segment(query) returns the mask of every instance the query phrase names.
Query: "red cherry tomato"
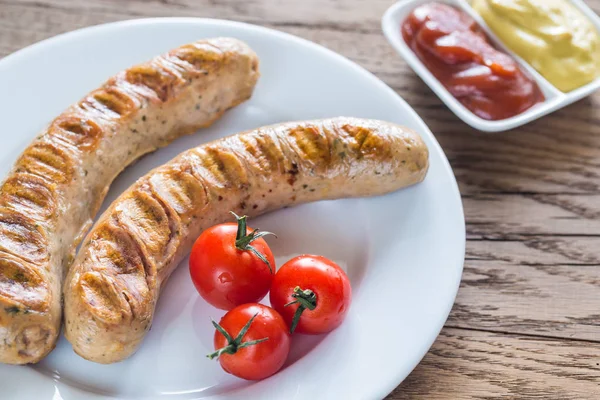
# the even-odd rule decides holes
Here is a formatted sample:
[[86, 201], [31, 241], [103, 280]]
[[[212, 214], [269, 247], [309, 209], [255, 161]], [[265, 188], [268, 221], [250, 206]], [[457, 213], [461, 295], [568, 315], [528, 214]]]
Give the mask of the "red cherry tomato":
[[237, 306], [245, 303], [258, 302], [267, 294], [271, 284], [276, 266], [274, 257], [268, 245], [262, 237], [270, 232], [253, 231], [246, 227], [246, 217], [236, 217], [239, 222], [220, 224], [205, 230], [197, 239], [192, 249], [189, 263], [191, 278], [200, 295], [209, 303], [215, 307], [226, 310], [230, 310]]
[[274, 278], [270, 293], [271, 306], [282, 315], [290, 327], [291, 332], [295, 332], [310, 334], [319, 334], [332, 331], [342, 323], [346, 316], [350, 306], [352, 293], [350, 282], [346, 274], [336, 263], [322, 256], [308, 255], [303, 255], [294, 258], [285, 263], [277, 272]]
[[215, 352], [207, 357], [212, 358], [219, 357], [220, 364], [225, 371], [238, 377], [249, 380], [258, 380], [266, 378], [274, 374], [281, 369], [289, 354], [291, 338], [286, 324], [281, 315], [271, 308], [257, 303], [240, 305], [229, 312], [221, 319], [220, 324], [213, 323], [216, 329], [214, 339]]

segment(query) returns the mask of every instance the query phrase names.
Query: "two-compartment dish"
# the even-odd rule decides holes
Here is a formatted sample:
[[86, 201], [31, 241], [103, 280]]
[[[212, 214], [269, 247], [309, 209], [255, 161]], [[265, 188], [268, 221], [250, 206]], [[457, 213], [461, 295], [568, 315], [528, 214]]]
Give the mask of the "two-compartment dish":
[[[382, 26], [385, 36], [411, 67], [452, 111], [466, 123], [481, 131], [494, 132], [504, 131], [518, 127], [564, 107], [589, 95], [600, 87], [599, 71], [600, 43], [600, 18], [580, 0], [557, 0], [547, 3], [532, 0], [521, 2], [515, 0], [505, 3], [516, 7], [507, 11], [508, 15], [496, 15], [490, 5], [505, 4], [491, 0], [474, 1], [458, 0], [446, 0], [435, 2], [424, 0], [409, 0], [396, 3], [388, 9], [382, 20]], [[466, 105], [449, 85], [445, 85], [439, 78], [414, 51], [403, 32], [403, 26], [416, 9], [438, 4], [451, 7], [473, 21], [495, 50], [513, 60], [521, 71], [537, 85], [543, 97], [509, 116], [482, 115]], [[541, 42], [530, 48], [532, 55], [542, 54], [530, 63], [524, 60], [530, 57], [525, 46], [536, 41]], [[520, 19], [530, 19], [521, 26], [513, 21]], [[556, 64], [549, 63], [548, 57], [557, 56]], [[488, 66], [489, 60], [482, 57], [480, 64]], [[508, 34], [500, 30], [504, 27], [514, 30]], [[538, 25], [534, 25], [534, 19], [539, 17], [542, 21]], [[555, 76], [561, 73], [569, 73], [566, 78]], [[492, 22], [494, 29], [485, 21]], [[570, 47], [562, 48], [565, 43]], [[536, 32], [543, 32], [536, 37]], [[498, 92], [504, 90], [499, 86]], [[533, 13], [528, 17], [527, 12]]]

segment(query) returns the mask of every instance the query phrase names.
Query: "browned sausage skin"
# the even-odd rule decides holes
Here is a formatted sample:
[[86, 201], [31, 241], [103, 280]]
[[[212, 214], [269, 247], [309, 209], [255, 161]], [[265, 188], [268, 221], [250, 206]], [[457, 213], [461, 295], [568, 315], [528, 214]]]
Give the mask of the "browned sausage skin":
[[123, 360], [135, 352], [150, 327], [162, 285], [187, 253], [201, 231], [213, 225], [230, 219], [229, 210], [253, 216], [283, 207], [317, 200], [379, 195], [418, 183], [424, 178], [428, 169], [428, 149], [417, 133], [397, 125], [379, 121], [350, 118], [336, 118], [324, 120], [286, 123], [262, 128], [221, 139], [187, 151], [141, 178], [116, 200], [102, 216], [87, 237], [65, 282], [65, 335], [79, 355], [94, 362], [109, 363]]
[[61, 315], [61, 286], [64, 270], [71, 264], [75, 249], [99, 208], [111, 182], [122, 169], [139, 157], [169, 143], [176, 138], [211, 124], [228, 109], [251, 97], [259, 75], [257, 55], [246, 45], [236, 39], [216, 38], [185, 45], [146, 63], [122, 71], [55, 119], [22, 154], [0, 188], [0, 362], [18, 364], [37, 362], [53, 349], [60, 329]]

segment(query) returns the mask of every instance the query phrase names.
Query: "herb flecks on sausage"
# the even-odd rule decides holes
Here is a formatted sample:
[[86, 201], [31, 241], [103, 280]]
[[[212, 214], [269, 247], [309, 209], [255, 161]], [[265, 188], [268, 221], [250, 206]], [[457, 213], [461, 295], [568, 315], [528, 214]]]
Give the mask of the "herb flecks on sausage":
[[326, 120], [286, 123], [262, 128], [217, 140], [186, 152], [141, 178], [114, 202], [89, 233], [65, 282], [65, 307], [66, 335], [76, 352], [87, 359], [102, 363], [109, 363], [123, 360], [135, 352], [145, 336], [146, 328], [152, 321], [161, 288], [173, 270], [188, 253], [194, 241], [204, 229], [230, 219], [230, 210], [252, 216], [289, 206], [319, 200], [380, 195], [420, 182], [428, 171], [428, 149], [418, 134], [406, 128], [385, 122], [352, 118], [335, 118]]
[[[236, 39], [216, 38], [185, 45], [148, 62], [118, 73], [52, 121], [20, 156], [12, 170], [0, 188], [0, 362], [18, 364], [37, 362], [53, 349], [60, 329], [61, 315], [61, 286], [64, 269], [69, 267], [74, 251], [98, 210], [113, 179], [122, 169], [144, 154], [166, 145], [181, 136], [210, 125], [228, 109], [246, 100], [251, 96], [259, 76], [257, 55], [246, 45]], [[87, 280], [88, 293], [93, 293], [99, 285], [110, 286], [110, 282], [91, 274]], [[150, 257], [140, 261], [147, 270], [151, 270]], [[101, 297], [92, 297], [90, 301], [100, 301]], [[127, 222], [115, 221], [116, 227]], [[140, 231], [133, 234], [143, 237]], [[163, 206], [150, 205], [157, 209]]]

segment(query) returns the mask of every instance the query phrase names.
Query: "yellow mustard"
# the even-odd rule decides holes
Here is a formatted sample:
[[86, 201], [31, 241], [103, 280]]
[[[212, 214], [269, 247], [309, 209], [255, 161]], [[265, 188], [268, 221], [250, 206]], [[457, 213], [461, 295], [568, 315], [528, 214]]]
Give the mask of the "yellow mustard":
[[600, 75], [600, 36], [591, 21], [568, 0], [473, 0], [472, 5], [492, 30], [504, 43], [509, 48], [531, 65], [552, 84], [564, 93], [587, 84]]

